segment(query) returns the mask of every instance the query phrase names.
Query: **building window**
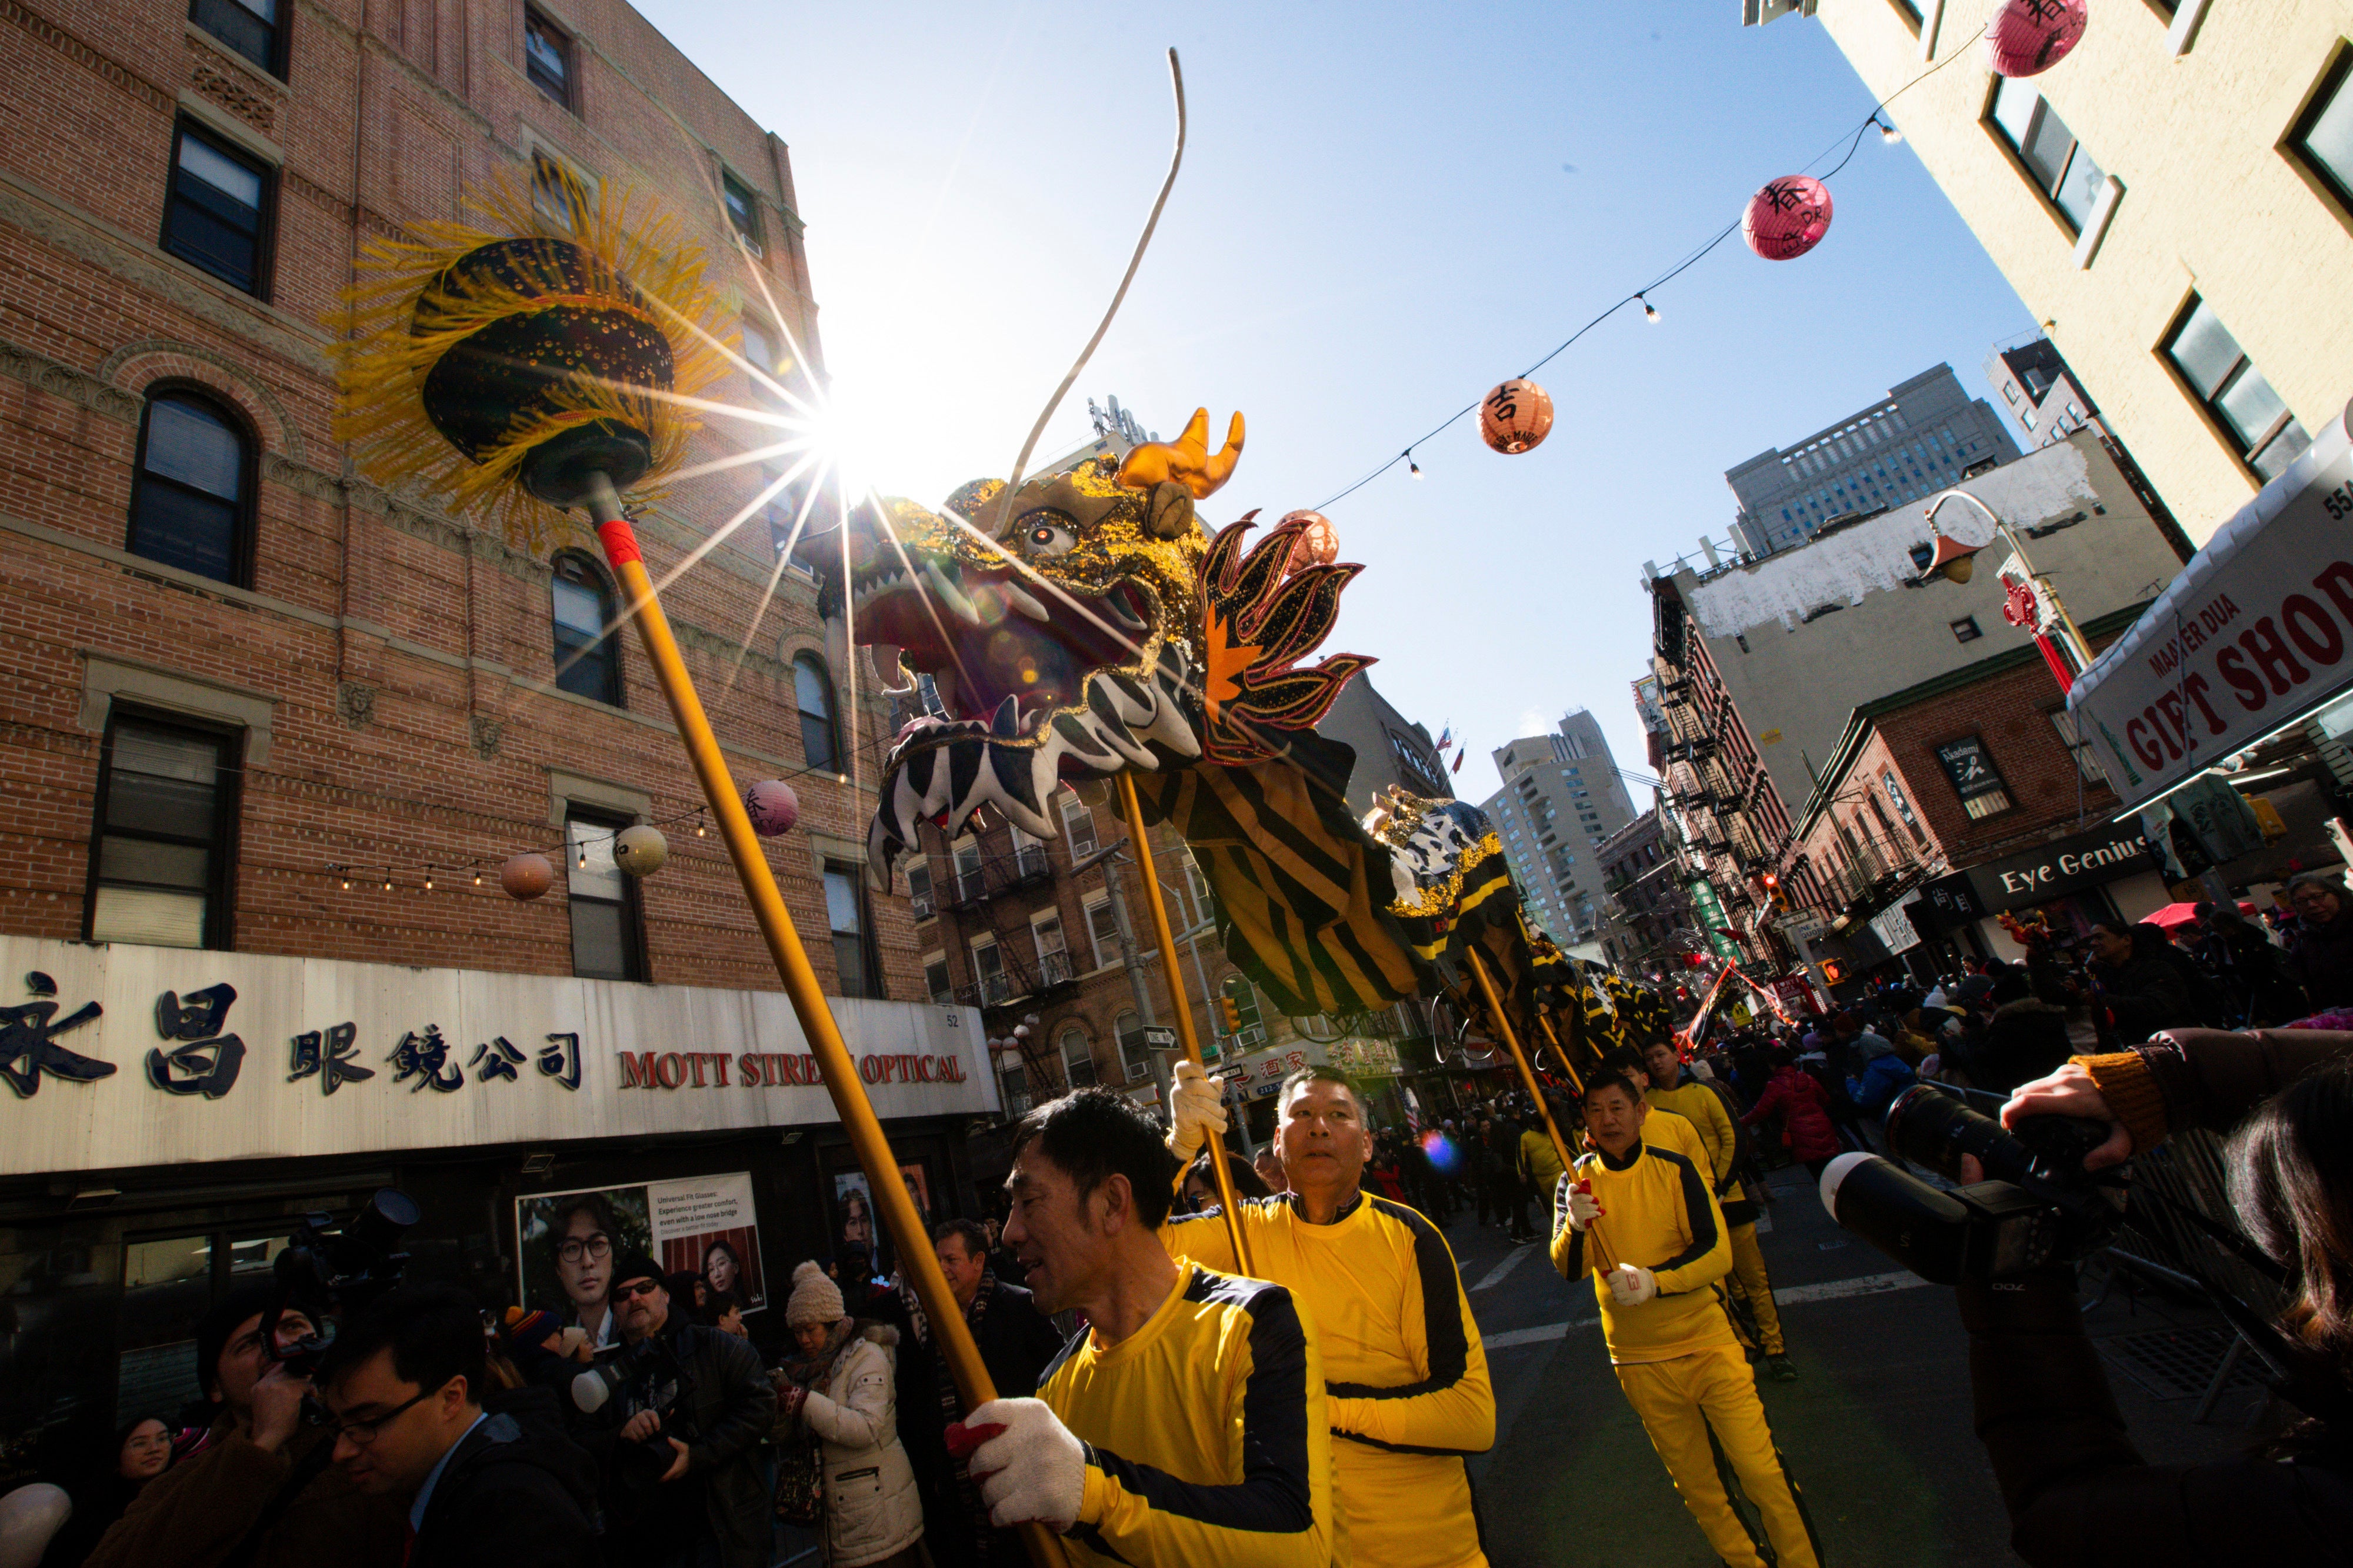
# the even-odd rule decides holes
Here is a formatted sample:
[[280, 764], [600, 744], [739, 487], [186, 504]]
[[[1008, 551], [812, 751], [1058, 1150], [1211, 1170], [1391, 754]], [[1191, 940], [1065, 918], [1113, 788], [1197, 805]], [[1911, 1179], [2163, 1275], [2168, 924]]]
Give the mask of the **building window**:
[[824, 662], [813, 653], [801, 653], [793, 659], [795, 690], [805, 763], [810, 770], [840, 773], [840, 758], [832, 685]]
[[980, 1005], [984, 1006], [995, 1005], [1008, 1000], [1013, 993], [1004, 964], [1003, 956], [993, 937], [974, 939], [970, 948]]
[[263, 163], [184, 120], [177, 126], [161, 245], [165, 250], [247, 293], [262, 294], [271, 173]]
[[955, 873], [956, 897], [960, 902], [979, 897], [984, 886], [982, 855], [976, 839], [968, 836], [956, 840], [951, 847], [951, 857]]
[[188, 19], [247, 60], [266, 71], [283, 77], [279, 48], [278, 0], [192, 0]]
[[253, 447], [241, 421], [214, 399], [192, 391], [174, 389], [151, 395], [142, 421], [126, 547], [131, 552], [215, 580], [242, 585], [249, 584], [252, 527]]
[[87, 920], [89, 940], [175, 947], [227, 949], [229, 942], [237, 737], [233, 733], [178, 725], [132, 714], [118, 714], [110, 724], [101, 758]]
[[2353, 93], [2346, 90], [2348, 79], [2353, 79], [2353, 49], [2342, 50], [2306, 110], [2287, 139], [2288, 151], [2316, 175], [2342, 205], [2353, 212]]
[[1983, 634], [1974, 616], [1965, 616], [1948, 623], [1957, 643], [1965, 643], [1978, 639]]
[[2265, 480], [2275, 478], [2310, 444], [2308, 436], [2209, 305], [2195, 296], [2163, 344], [2165, 355], [2210, 416], [2230, 438], [2241, 458]]
[[1069, 850], [1073, 860], [1093, 854], [1099, 847], [1091, 809], [1074, 790], [1066, 790], [1060, 797], [1060, 813]]
[[1118, 922], [1109, 898], [1105, 897], [1085, 904], [1085, 913], [1095, 967], [1107, 968], [1121, 960], [1121, 946]]
[[1038, 917], [1032, 921], [1033, 940], [1039, 965], [1038, 981], [1041, 988], [1058, 986], [1072, 979], [1072, 969], [1059, 912], [1050, 912]]
[[943, 1005], [952, 1005], [954, 1001], [954, 988], [950, 973], [944, 952], [934, 952], [924, 956], [923, 969], [926, 992], [934, 1004]]
[[559, 160], [543, 152], [533, 153], [533, 204], [536, 212], [554, 226], [568, 232], [578, 232], [581, 216], [588, 205], [585, 185], [579, 176]]
[[573, 973], [576, 977], [641, 982], [648, 978], [638, 886], [617, 866], [613, 852], [615, 837], [629, 820], [575, 809], [566, 816], [568, 898], [573, 943]]
[[524, 46], [526, 74], [531, 81], [553, 101], [568, 110], [574, 108], [573, 89], [572, 43], [569, 36], [536, 10], [525, 10]]
[[1990, 120], [2013, 150], [2026, 172], [2065, 216], [2073, 231], [2080, 232], [2089, 219], [2106, 176], [2032, 85], [2021, 79], [2000, 78], [1991, 107]]
[[1916, 37], [1920, 32], [1924, 24], [1921, 10], [1912, 0], [1890, 0], [1893, 7], [1908, 29]]
[[908, 879], [911, 910], [914, 919], [919, 921], [932, 918], [935, 911], [931, 873], [927, 865], [918, 863], [909, 867]]
[[824, 864], [823, 883], [839, 984], [839, 994], [849, 997], [882, 998], [880, 970], [870, 938], [864, 889], [858, 866], [828, 859]]
[[764, 372], [774, 372], [777, 362], [777, 352], [769, 330], [754, 318], [747, 315], [741, 318], [740, 326], [743, 358]]
[[1082, 1028], [1072, 1025], [1062, 1031], [1059, 1043], [1064, 1065], [1068, 1087], [1072, 1089], [1092, 1087], [1100, 1081], [1087, 1037]]
[[552, 562], [551, 606], [556, 686], [563, 691], [617, 707], [624, 705], [618, 640], [613, 629], [615, 596], [600, 567], [578, 552], [560, 552]]
[[749, 186], [731, 174], [722, 174], [723, 196], [729, 220], [733, 227], [753, 252], [759, 253], [764, 249], [758, 196]]
[[1152, 1069], [1151, 1054], [1145, 1045], [1142, 1032], [1143, 1025], [1139, 1015], [1131, 1010], [1119, 1013], [1114, 1021], [1114, 1034], [1127, 1081], [1134, 1083], [1150, 1078]]
[[2010, 808], [2012, 803], [2006, 792], [2006, 785], [1985, 748], [1980, 736], [1972, 735], [1937, 746], [1935, 753], [1970, 818], [1982, 818]]

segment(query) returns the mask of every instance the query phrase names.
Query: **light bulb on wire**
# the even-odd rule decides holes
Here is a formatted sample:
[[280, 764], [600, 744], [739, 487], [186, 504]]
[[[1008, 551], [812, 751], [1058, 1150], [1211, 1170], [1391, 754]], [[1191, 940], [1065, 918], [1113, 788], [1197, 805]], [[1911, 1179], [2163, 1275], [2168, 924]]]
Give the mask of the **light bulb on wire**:
[[1657, 308], [1648, 300], [1645, 294], [1637, 292], [1636, 300], [1641, 304], [1646, 320], [1651, 323], [1655, 324], [1661, 321], [1661, 314]]
[[1901, 132], [1890, 121], [1883, 121], [1875, 113], [1872, 118], [1872, 122], [1879, 126], [1883, 144], [1895, 145], [1903, 140]]
[[1423, 478], [1422, 472], [1409, 452], [1408, 458], [1410, 477], [1418, 480]]
[[474, 886], [480, 887], [483, 879], [481, 871], [478, 868], [474, 871], [472, 880]]

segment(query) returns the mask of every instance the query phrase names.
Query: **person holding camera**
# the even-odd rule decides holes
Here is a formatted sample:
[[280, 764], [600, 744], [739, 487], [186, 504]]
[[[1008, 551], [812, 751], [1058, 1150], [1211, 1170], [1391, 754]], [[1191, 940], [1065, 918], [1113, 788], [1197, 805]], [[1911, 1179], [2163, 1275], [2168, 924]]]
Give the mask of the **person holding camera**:
[[763, 1568], [770, 1542], [769, 1497], [755, 1449], [772, 1425], [776, 1395], [750, 1342], [689, 1321], [684, 1306], [672, 1300], [658, 1264], [639, 1254], [625, 1254], [614, 1263], [610, 1298], [623, 1347], [608, 1365], [592, 1373], [617, 1384], [617, 1396], [599, 1402], [603, 1423], [584, 1437], [605, 1474], [608, 1561], [635, 1568]]
[[282, 1352], [318, 1331], [306, 1314], [283, 1307], [281, 1287], [267, 1280], [237, 1287], [215, 1304], [198, 1324], [196, 1360], [204, 1393], [221, 1411], [202, 1447], [147, 1483], [87, 1559], [89, 1568], [303, 1568], [323, 1561], [355, 1568], [398, 1568], [403, 1535], [399, 1509], [386, 1500], [365, 1494], [330, 1465], [326, 1435], [301, 1418], [312, 1382], [279, 1359]]
[[481, 1316], [472, 1296], [454, 1285], [427, 1285], [395, 1289], [347, 1323], [322, 1357], [316, 1379], [335, 1464], [361, 1492], [395, 1500], [406, 1510], [405, 1568], [596, 1568], [596, 1468], [589, 1457], [563, 1433], [554, 1396], [543, 1388], [497, 1389], [491, 1384]]
[[2276, 1356], [2291, 1377], [2282, 1393], [2308, 1416], [2265, 1452], [2195, 1466], [2149, 1465], [2132, 1445], [2080, 1314], [2073, 1269], [2059, 1264], [2012, 1280], [1964, 1282], [1957, 1295], [1969, 1335], [1976, 1422], [2012, 1520], [2012, 1547], [2035, 1568], [2129, 1563], [2138, 1568], [2353, 1563], [2353, 1035], [2307, 1030], [2237, 1034], [2177, 1029], [2132, 1050], [2073, 1058], [2052, 1076], [2021, 1087], [2001, 1112], [2005, 1126], [2052, 1114], [2105, 1124], [2108, 1135], [2082, 1160], [2089, 1172], [2117, 1164], [2191, 1126], [2223, 1132], [2254, 1111], [2231, 1142], [2228, 1159], [2232, 1207], [2257, 1248], [2283, 1270], [2294, 1300], [2277, 1323]]

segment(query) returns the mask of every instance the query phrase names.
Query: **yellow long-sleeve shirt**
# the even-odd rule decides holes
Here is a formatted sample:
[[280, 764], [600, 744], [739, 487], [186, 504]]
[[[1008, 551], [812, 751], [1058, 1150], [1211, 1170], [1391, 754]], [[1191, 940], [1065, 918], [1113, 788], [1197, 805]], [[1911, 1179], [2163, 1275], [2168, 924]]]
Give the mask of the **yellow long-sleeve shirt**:
[[1524, 1130], [1521, 1138], [1519, 1151], [1519, 1165], [1539, 1194], [1551, 1192], [1563, 1172], [1559, 1155], [1547, 1133], [1538, 1125]]
[[[1606, 1340], [1614, 1363], [1651, 1363], [1737, 1342], [1715, 1287], [1733, 1263], [1727, 1230], [1703, 1169], [1683, 1154], [1646, 1142], [1635, 1146], [1621, 1163], [1596, 1152], [1577, 1160], [1573, 1179], [1588, 1181], [1602, 1215], [1587, 1233], [1568, 1226], [1567, 1182], [1557, 1189], [1552, 1257], [1567, 1279], [1592, 1273]], [[1651, 1269], [1659, 1293], [1638, 1307], [1619, 1307], [1603, 1277], [1609, 1269], [1626, 1262]], [[1653, 1116], [1643, 1126], [1646, 1140], [1655, 1124], [1681, 1119]]]
[[1652, 1087], [1645, 1097], [1654, 1110], [1669, 1110], [1687, 1120], [1698, 1134], [1708, 1162], [1706, 1171], [1713, 1189], [1721, 1196], [1734, 1174], [1733, 1166], [1737, 1148], [1737, 1133], [1719, 1097], [1703, 1083], [1692, 1082], [1663, 1089]]
[[[1327, 1377], [1339, 1546], [1333, 1560], [1364, 1568], [1460, 1568], [1484, 1563], [1463, 1455], [1486, 1451], [1495, 1441], [1495, 1407], [1483, 1348], [1451, 1249], [1434, 1226], [1414, 1209], [1382, 1198], [1360, 1194], [1332, 1225], [1312, 1225], [1288, 1195], [1242, 1202], [1239, 1213], [1256, 1271], [1290, 1288], [1318, 1331]], [[1216, 1268], [1233, 1268], [1231, 1243], [1221, 1214], [1172, 1217], [1159, 1233], [1171, 1252]]]
[[1083, 1329], [1046, 1372], [1037, 1394], [1088, 1448], [1079, 1522], [1060, 1542], [1071, 1568], [1103, 1564], [1236, 1564], [1261, 1568], [1323, 1568], [1335, 1562], [1332, 1464], [1324, 1366], [1315, 1334], [1282, 1287], [1217, 1273], [1180, 1260], [1176, 1289], [1137, 1331], [1105, 1350]]

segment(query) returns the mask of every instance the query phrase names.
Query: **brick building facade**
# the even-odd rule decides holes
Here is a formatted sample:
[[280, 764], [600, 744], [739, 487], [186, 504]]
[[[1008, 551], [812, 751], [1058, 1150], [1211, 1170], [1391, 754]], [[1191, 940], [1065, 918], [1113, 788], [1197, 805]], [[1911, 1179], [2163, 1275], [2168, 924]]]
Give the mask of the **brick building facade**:
[[[204, 946], [558, 973], [575, 969], [573, 912], [564, 893], [520, 905], [474, 876], [516, 851], [566, 844], [565, 818], [667, 821], [672, 861], [634, 892], [621, 965], [630, 978], [737, 988], [776, 985], [716, 837], [694, 836], [695, 789], [649, 668], [627, 634], [559, 674], [557, 601], [611, 613], [610, 584], [584, 535], [562, 559], [351, 478], [333, 434], [330, 358], [358, 244], [418, 221], [455, 216], [463, 186], [500, 176], [528, 183], [557, 160], [585, 183], [658, 190], [681, 215], [754, 353], [790, 374], [786, 341], [817, 353], [816, 323], [786, 152], [624, 5], [433, 4], [284, 6], [273, 30], [237, 5], [176, 8], [105, 0], [46, 17], [17, 8], [1, 35], [16, 120], [0, 157], [0, 408], [16, 456], [0, 476], [0, 580], [5, 581], [10, 865], [0, 927], [67, 939], [190, 928], [145, 897], [146, 927], [96, 908], [92, 825], [111, 725], [128, 714], [221, 738], [219, 834], [209, 847]], [[804, 825], [770, 851], [803, 931], [828, 930], [824, 870], [860, 866], [867, 797], [836, 782], [882, 720], [869, 679], [853, 712], [828, 663], [809, 586], [791, 573], [747, 647], [774, 560], [767, 524], [756, 519], [665, 594], [692, 669], [738, 775], [793, 777]], [[769, 477], [757, 466], [680, 486], [639, 524], [656, 579], [755, 495]], [[864, 916], [862, 990], [919, 995], [904, 904], [877, 900]], [[747, 447], [757, 427], [714, 421], [695, 444], [698, 462]], [[211, 555], [186, 512], [211, 509], [226, 542]], [[836, 985], [835, 945], [815, 941], [818, 968]]]

